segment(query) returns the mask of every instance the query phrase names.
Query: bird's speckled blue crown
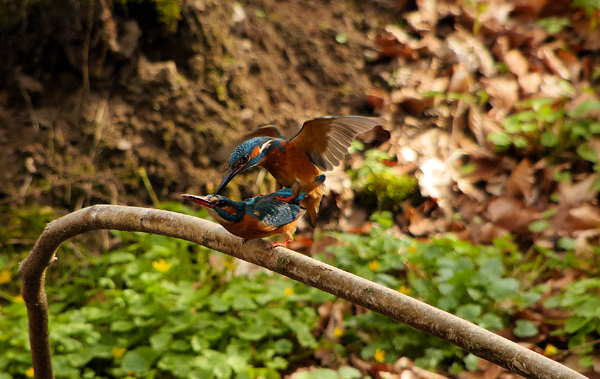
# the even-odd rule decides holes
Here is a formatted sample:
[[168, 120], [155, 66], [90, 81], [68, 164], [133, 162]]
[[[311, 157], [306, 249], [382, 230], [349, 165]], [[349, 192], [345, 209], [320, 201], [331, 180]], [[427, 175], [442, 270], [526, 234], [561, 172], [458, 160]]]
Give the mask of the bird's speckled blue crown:
[[250, 152], [257, 146], [261, 146], [269, 140], [273, 138], [270, 137], [255, 137], [243, 143], [236, 148], [233, 152], [230, 157], [229, 163], [230, 167], [234, 167], [236, 162], [238, 162], [245, 154]]

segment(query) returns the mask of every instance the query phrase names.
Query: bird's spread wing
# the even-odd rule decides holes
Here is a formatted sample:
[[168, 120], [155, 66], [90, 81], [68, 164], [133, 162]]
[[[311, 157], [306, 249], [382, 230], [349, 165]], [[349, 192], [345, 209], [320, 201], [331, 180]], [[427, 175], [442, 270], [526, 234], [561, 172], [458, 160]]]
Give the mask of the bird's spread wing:
[[382, 118], [372, 117], [350, 116], [336, 117], [338, 116], [326, 116], [307, 121], [303, 125], [299, 133], [289, 141], [289, 144], [302, 151], [306, 152], [313, 163], [323, 171], [327, 171], [338, 165], [343, 158], [347, 153], [350, 146], [357, 134], [363, 133], [373, 128], [378, 125], [383, 125], [387, 121]]
[[275, 200], [261, 200], [263, 201], [258, 201], [252, 205], [251, 209], [247, 209], [252, 217], [259, 219], [266, 228], [272, 228], [269, 230], [273, 230], [290, 223], [300, 218], [305, 212], [304, 208], [297, 205]]

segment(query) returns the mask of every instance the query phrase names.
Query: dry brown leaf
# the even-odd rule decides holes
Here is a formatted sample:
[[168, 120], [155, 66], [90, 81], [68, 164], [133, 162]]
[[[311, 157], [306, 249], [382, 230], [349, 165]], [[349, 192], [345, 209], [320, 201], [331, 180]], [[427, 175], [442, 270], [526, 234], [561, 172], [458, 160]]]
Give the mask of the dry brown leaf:
[[442, 40], [441, 40], [432, 34], [426, 34], [421, 41], [422, 49], [429, 53], [434, 55], [440, 59], [446, 60], [446, 57], [451, 53], [445, 46]]
[[416, 39], [411, 36], [403, 29], [398, 26], [394, 25], [386, 25], [385, 31], [395, 38], [398, 43], [409, 46], [411, 49], [416, 50], [420, 47], [420, 42]]
[[433, 105], [433, 97], [425, 97], [414, 88], [403, 88], [398, 90], [393, 91], [390, 96], [392, 102], [399, 104], [408, 112], [413, 115], [418, 115], [422, 114], [425, 109]]
[[487, 222], [481, 227], [479, 235], [479, 242], [484, 243], [491, 243], [495, 239], [507, 235], [511, 232], [494, 224], [490, 222]]
[[493, 143], [487, 139], [489, 134], [501, 132], [504, 130], [499, 123], [491, 119], [486, 115], [482, 114], [481, 110], [477, 106], [472, 105], [469, 110], [467, 122], [470, 129], [475, 136], [478, 144], [478, 150], [473, 150], [461, 144], [461, 147], [467, 150], [471, 156], [494, 158], [497, 156], [494, 150], [495, 147]]
[[420, 212], [415, 210], [409, 214], [409, 220], [410, 224], [408, 228], [409, 232], [414, 236], [425, 236], [430, 235], [436, 231], [436, 228], [432, 220], [424, 215]]
[[534, 171], [530, 161], [525, 157], [512, 172], [509, 177], [506, 184], [506, 196], [516, 197], [521, 196], [524, 198], [526, 205], [532, 205], [534, 198], [532, 190], [535, 182]]
[[501, 61], [505, 61], [505, 56], [508, 51], [510, 47], [510, 43], [508, 37], [506, 36], [501, 36], [496, 39], [496, 40], [492, 48], [492, 51], [494, 55], [495, 55], [497, 60]]
[[418, 11], [408, 13], [404, 14], [409, 26], [416, 31], [423, 32], [431, 30], [430, 25], [426, 19], [425, 15]]
[[388, 107], [388, 98], [387, 94], [382, 91], [376, 90], [365, 91], [369, 105], [378, 110], [381, 110]]
[[448, 46], [454, 53], [458, 62], [464, 64], [470, 72], [479, 71], [486, 77], [491, 77], [496, 74], [496, 70], [492, 56], [488, 49], [476, 38], [471, 34], [459, 28], [457, 31], [451, 34], [445, 39]]
[[584, 22], [574, 24], [579, 24], [587, 30], [582, 34], [587, 37], [583, 45], [583, 48], [590, 51], [600, 51], [600, 29], [596, 28], [590, 32], [589, 29], [589, 24]]
[[567, 182], [562, 182], [558, 184], [558, 191], [560, 198], [560, 204], [564, 206], [571, 205], [592, 200], [598, 195], [598, 190], [593, 188], [593, 185], [600, 176], [600, 174], [592, 174], [574, 184], [572, 180]]
[[467, 178], [474, 183], [481, 181], [487, 181], [491, 179], [496, 173], [499, 167], [500, 160], [498, 158], [476, 157], [471, 156], [469, 163], [475, 166], [475, 170], [468, 174]]
[[422, 378], [437, 379], [450, 379], [447, 377], [415, 366], [411, 370], [420, 377]]
[[514, 49], [507, 52], [504, 58], [504, 60], [508, 68], [511, 72], [519, 77], [525, 74], [529, 71], [529, 64], [527, 60], [519, 50]]
[[542, 8], [543, 8], [549, 0], [516, 0], [514, 5], [515, 7], [515, 11], [529, 18], [533, 18], [537, 17]]
[[502, 0], [487, 0], [486, 5], [483, 9], [480, 7], [463, 7], [463, 15], [472, 21], [477, 20], [477, 24], [480, 25], [480, 31], [485, 34], [497, 34], [503, 32], [505, 32], [510, 21], [509, 16], [514, 7], [512, 3]]
[[487, 211], [489, 212], [491, 221], [498, 226], [520, 235], [529, 233], [528, 225], [539, 218], [539, 214], [533, 209], [527, 208], [523, 202], [516, 199], [504, 197], [500, 197], [493, 200], [489, 203]]
[[554, 73], [563, 79], [570, 80], [570, 72], [564, 64], [549, 47], [545, 46], [538, 49], [538, 58], [542, 59], [549, 69]]
[[507, 114], [512, 110], [519, 99], [518, 89], [518, 85], [515, 80], [503, 78], [482, 78], [481, 81], [484, 85], [485, 89], [490, 96], [490, 102], [494, 108], [497, 108], [505, 114]]
[[583, 206], [576, 208], [570, 210], [567, 220], [567, 229], [571, 231], [579, 230], [594, 229], [600, 228], [600, 211], [597, 206], [593, 206], [589, 204], [582, 205]]
[[438, 0], [416, 0], [416, 4], [419, 11], [423, 16], [424, 21], [430, 26], [430, 30], [434, 30], [436, 25], [438, 21]]
[[525, 95], [534, 94], [538, 92], [542, 81], [542, 76], [536, 72], [531, 73], [527, 73], [518, 77], [518, 83], [521, 88], [522, 93]]
[[564, 86], [562, 79], [555, 75], [551, 75], [547, 74], [542, 76], [542, 79], [539, 92], [541, 96], [553, 98], [559, 98], [564, 97], [569, 98], [573, 96], [573, 92]]
[[469, 93], [473, 91], [473, 80], [469, 71], [464, 64], [459, 64], [454, 66], [454, 70], [448, 87], [448, 92], [453, 93]]
[[582, 65], [578, 56], [570, 50], [560, 49], [557, 54], [558, 57], [568, 69], [570, 78], [575, 82], [579, 81], [578, 79], [580, 75], [582, 69]]

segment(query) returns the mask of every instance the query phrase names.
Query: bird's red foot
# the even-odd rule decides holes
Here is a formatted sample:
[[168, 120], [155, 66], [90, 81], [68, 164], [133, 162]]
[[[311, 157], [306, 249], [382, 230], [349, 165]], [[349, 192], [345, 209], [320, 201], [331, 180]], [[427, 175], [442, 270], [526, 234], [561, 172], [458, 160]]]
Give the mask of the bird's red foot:
[[287, 197], [276, 196], [275, 199], [280, 201], [289, 202], [296, 198], [296, 195], [292, 194], [291, 196]]
[[287, 247], [287, 246], [291, 241], [292, 240], [288, 240], [284, 242], [275, 242], [271, 245], [271, 249], [272, 249], [279, 246]]

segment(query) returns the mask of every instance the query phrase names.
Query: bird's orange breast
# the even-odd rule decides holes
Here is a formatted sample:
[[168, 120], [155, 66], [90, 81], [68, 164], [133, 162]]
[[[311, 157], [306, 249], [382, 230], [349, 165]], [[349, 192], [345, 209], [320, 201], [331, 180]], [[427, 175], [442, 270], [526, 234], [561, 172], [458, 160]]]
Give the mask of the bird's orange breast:
[[299, 150], [292, 145], [286, 144], [283, 149], [276, 149], [269, 153], [262, 161], [260, 165], [269, 171], [274, 178], [284, 187], [291, 187], [297, 178], [303, 184], [299, 189], [303, 192], [312, 190], [314, 187], [313, 183], [315, 177], [321, 175], [322, 171], [311, 162], [308, 156], [305, 152]]
[[243, 219], [240, 221], [232, 223], [221, 223], [226, 230], [233, 234], [245, 239], [255, 239], [267, 237], [278, 233], [273, 229], [274, 228], [262, 223], [257, 219], [247, 214], [245, 214]]

